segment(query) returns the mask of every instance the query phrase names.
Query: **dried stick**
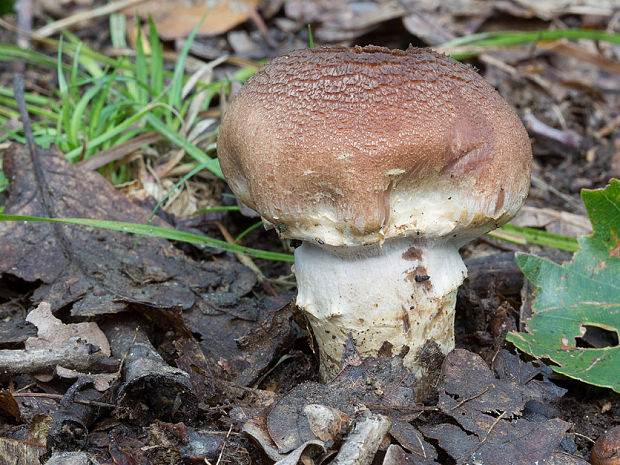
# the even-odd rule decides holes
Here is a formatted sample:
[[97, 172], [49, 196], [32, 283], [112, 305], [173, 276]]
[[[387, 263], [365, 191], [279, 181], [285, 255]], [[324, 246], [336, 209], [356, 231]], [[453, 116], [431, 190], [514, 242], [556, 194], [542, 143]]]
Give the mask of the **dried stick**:
[[17, 374], [29, 373], [38, 374], [51, 373], [57, 365], [79, 371], [103, 371], [114, 371], [118, 365], [118, 360], [107, 357], [98, 352], [93, 352], [93, 345], [75, 342], [71, 342], [50, 348], [14, 350], [0, 350], [0, 373]]
[[47, 37], [84, 21], [102, 16], [106, 16], [117, 11], [142, 3], [147, 0], [119, 0], [121, 1], [112, 2], [100, 7], [83, 11], [49, 24], [37, 30], [36, 35], [43, 37]]
[[387, 417], [377, 414], [371, 414], [368, 410], [363, 417], [358, 421], [354, 429], [348, 436], [334, 460], [330, 463], [334, 465], [370, 465], [381, 443], [391, 427], [391, 422]]

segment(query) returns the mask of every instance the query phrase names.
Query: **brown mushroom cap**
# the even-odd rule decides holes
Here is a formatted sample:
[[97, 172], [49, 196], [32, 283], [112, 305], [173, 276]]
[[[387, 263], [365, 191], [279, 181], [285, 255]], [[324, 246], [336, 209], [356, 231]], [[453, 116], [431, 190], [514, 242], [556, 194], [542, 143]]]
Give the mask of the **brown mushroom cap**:
[[336, 246], [369, 244], [393, 237], [416, 236], [423, 238], [453, 237], [463, 242], [507, 222], [520, 209], [528, 190], [532, 156], [528, 135], [514, 110], [470, 67], [433, 51], [411, 47], [406, 51], [369, 46], [351, 48], [323, 48], [298, 50], [272, 60], [253, 75], [234, 98], [222, 122], [218, 139], [218, 156], [229, 185], [240, 199], [277, 227], [282, 237], [316, 241]]

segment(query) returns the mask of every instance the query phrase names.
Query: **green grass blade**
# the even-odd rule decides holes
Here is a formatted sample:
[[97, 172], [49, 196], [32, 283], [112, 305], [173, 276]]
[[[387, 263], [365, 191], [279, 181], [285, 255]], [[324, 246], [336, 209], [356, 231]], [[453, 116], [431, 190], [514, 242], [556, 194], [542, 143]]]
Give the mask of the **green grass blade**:
[[[57, 122], [58, 114], [45, 108], [41, 108], [41, 106], [33, 104], [27, 104], [27, 110], [29, 114], [35, 115], [39, 115], [50, 119]], [[16, 107], [16, 103], [13, 97], [6, 97], [0, 88], [0, 104], [6, 105], [5, 110], [6, 111], [11, 113], [5, 113], [12, 118], [19, 117], [19, 114]], [[34, 125], [38, 124], [35, 121], [33, 124]], [[50, 105], [43, 105], [48, 107], [52, 105]]]
[[136, 77], [138, 81], [139, 85], [137, 89], [137, 100], [140, 104], [145, 105], [148, 103], [148, 92], [146, 87], [147, 83], [147, 65], [146, 58], [142, 41], [143, 40], [142, 31], [138, 17], [136, 17], [138, 32], [136, 47], [136, 67], [137, 65]]
[[483, 52], [474, 50], [459, 52], [458, 47], [478, 47], [482, 48], [489, 47], [502, 47], [532, 43], [539, 41], [546, 41], [562, 39], [576, 40], [581, 39], [587, 39], [620, 44], [620, 34], [607, 32], [599, 30], [579, 29], [559, 29], [555, 30], [529, 31], [510, 31], [488, 32], [474, 34], [458, 38], [441, 44], [437, 49], [444, 50], [458, 49], [450, 54], [453, 58], [462, 59], [478, 55]]
[[242, 238], [255, 229], [263, 225], [264, 224], [262, 220], [259, 221], [250, 226], [240, 233], [234, 241], [235, 244], [240, 242]]
[[[86, 44], [80, 40], [77, 36], [68, 30], [64, 30], [63, 35], [67, 38], [68, 42], [65, 45], [65, 49], [69, 51], [68, 56], [79, 56], [80, 65], [93, 77], [102, 77], [104, 73], [103, 71], [97, 62], [97, 58], [93, 57], [88, 53], [82, 53], [89, 50]], [[81, 49], [79, 54], [77, 50], [78, 46]]]
[[79, 97], [79, 88], [78, 81], [79, 63], [80, 51], [83, 43], [79, 43], [76, 48], [76, 50], [72, 66], [71, 77], [71, 85], [69, 89], [74, 100], [76, 101]]
[[87, 107], [90, 102], [100, 90], [100, 86], [94, 86], [89, 88], [80, 99], [74, 109], [71, 117], [71, 121], [69, 129], [70, 134], [69, 139], [72, 140], [78, 140], [80, 129], [82, 129], [82, 137], [84, 137], [86, 132], [85, 129], [86, 129], [84, 121]]
[[[244, 83], [251, 75], [255, 73], [258, 68], [250, 67], [245, 67], [238, 70], [233, 73], [233, 79], [236, 81]], [[221, 81], [219, 85], [223, 85], [229, 83]], [[217, 81], [213, 83], [216, 85]]]
[[64, 70], [62, 62], [63, 50], [63, 37], [61, 36], [58, 47], [57, 58], [56, 67], [57, 65], [57, 75], [60, 95], [64, 95], [68, 93], [68, 88], [66, 80], [64, 74]]
[[[57, 65], [58, 61], [41, 53], [30, 50], [26, 50], [11, 44], [0, 44], [0, 61], [16, 61], [45, 66], [54, 69]], [[67, 71], [70, 67], [63, 65], [63, 70]]]
[[160, 120], [150, 114], [145, 117], [148, 122], [156, 131], [160, 133], [170, 141], [182, 148], [199, 163], [204, 164], [207, 169], [208, 169], [221, 179], [224, 179], [217, 158], [212, 159], [203, 151], [182, 137], [176, 132], [172, 130]]
[[[25, 93], [24, 96], [26, 103], [29, 103], [40, 106], [51, 106], [55, 104], [54, 99], [43, 95], [34, 94], [30, 93]], [[0, 86], [0, 96], [8, 97], [14, 100], [14, 94], [13, 89], [8, 87]]]
[[194, 39], [198, 31], [204, 20], [204, 16], [192, 31], [187, 39], [183, 48], [179, 55], [177, 62], [174, 69], [174, 74], [172, 79], [172, 83], [169, 95], [168, 102], [173, 108], [180, 108], [182, 104], [182, 88], [184, 83], [183, 79], [185, 67], [185, 62]]
[[268, 260], [290, 262], [294, 261], [293, 255], [284, 253], [266, 251], [252, 248], [245, 247], [208, 237], [167, 228], [141, 224], [106, 220], [101, 220], [81, 218], [44, 218], [28, 216], [0, 214], [0, 221], [26, 221], [51, 223], [72, 224], [144, 235], [154, 237], [183, 242], [196, 243], [222, 250]]
[[[111, 128], [107, 131], [91, 140], [86, 145], [86, 149], [89, 150], [99, 146], [105, 142], [120, 134], [139, 121], [144, 116], [152, 110], [151, 106], [145, 108]], [[78, 147], [66, 153], [66, 157], [69, 161], [74, 162], [82, 151], [82, 147]]]
[[100, 121], [101, 113], [108, 96], [115, 77], [117, 73], [117, 69], [114, 69], [110, 75], [105, 77], [105, 84], [95, 98], [91, 107], [88, 134], [88, 138], [91, 139], [102, 130], [104, 126]]
[[57, 121], [57, 127], [56, 131], [57, 137], [57, 144], [61, 150], [65, 151], [77, 145], [77, 141], [73, 141], [69, 138], [65, 139], [61, 139], [61, 134], [68, 132], [71, 122], [71, 102], [69, 88], [64, 73], [64, 69], [62, 65], [63, 49], [63, 37], [61, 36], [58, 49], [57, 68], [58, 82], [61, 99], [61, 106], [60, 117]]
[[196, 210], [193, 215], [222, 211], [239, 211], [239, 207], [237, 206], [214, 206], [212, 207], [208, 207]]
[[153, 89], [155, 97], [159, 95], [163, 92], [164, 87], [163, 76], [164, 63], [163, 60], [163, 47], [159, 39], [154, 22], [151, 16], [149, 14], [150, 41], [151, 49], [150, 74], [151, 80], [150, 84]]
[[137, 102], [138, 100], [138, 89], [136, 73], [137, 71], [124, 70], [122, 76], [116, 81], [123, 82], [125, 85], [124, 91], [123, 93], [127, 99]]
[[[577, 239], [570, 237], [549, 233], [545, 231], [526, 227], [518, 226], [511, 224], [506, 224], [496, 231], [491, 231], [488, 235], [497, 239], [522, 245], [529, 243], [534, 244], [553, 247], [558, 249], [570, 251], [574, 252], [579, 250], [579, 246]], [[501, 234], [503, 232], [508, 234]]]
[[110, 37], [112, 44], [115, 48], [122, 49], [127, 49], [126, 32], [126, 18], [124, 14], [120, 13], [111, 13], [109, 19], [109, 23]]

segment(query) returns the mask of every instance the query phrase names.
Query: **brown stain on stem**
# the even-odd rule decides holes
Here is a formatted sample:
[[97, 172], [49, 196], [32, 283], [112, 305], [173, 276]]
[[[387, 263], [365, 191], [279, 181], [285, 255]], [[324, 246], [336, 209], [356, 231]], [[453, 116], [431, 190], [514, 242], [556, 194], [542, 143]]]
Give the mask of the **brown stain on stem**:
[[401, 255], [404, 260], [412, 261], [416, 260], [421, 262], [423, 254], [422, 250], [414, 247], [410, 247]]

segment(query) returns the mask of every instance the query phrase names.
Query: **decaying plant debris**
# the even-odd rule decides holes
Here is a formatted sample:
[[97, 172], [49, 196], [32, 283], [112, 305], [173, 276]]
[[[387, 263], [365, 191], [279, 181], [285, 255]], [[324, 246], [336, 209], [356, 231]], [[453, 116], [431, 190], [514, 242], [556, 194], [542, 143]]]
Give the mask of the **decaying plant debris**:
[[[55, 464], [163, 463], [312, 464], [415, 464], [508, 463], [587, 464], [593, 444], [620, 423], [620, 403], [616, 394], [557, 377], [540, 360], [524, 361], [505, 340], [506, 333], [521, 328], [531, 314], [535, 291], [514, 262], [514, 251], [529, 251], [559, 263], [571, 260], [571, 252], [507, 243], [487, 236], [461, 251], [470, 273], [457, 297], [456, 349], [445, 357], [428, 346], [423, 359], [434, 375], [421, 383], [403, 366], [401, 358], [386, 344], [376, 358], [361, 359], [349, 340], [337, 377], [328, 384], [320, 384], [314, 343], [308, 336], [308, 323], [294, 311], [290, 266], [257, 259], [245, 268], [233, 254], [134, 235], [80, 226], [24, 222], [0, 222], [0, 463]], [[517, 224], [575, 237], [592, 231], [578, 193], [583, 188], [599, 188], [620, 174], [620, 93], [618, 87], [619, 44], [586, 40], [534, 40], [523, 46], [478, 48], [464, 44], [439, 47], [439, 51], [467, 57], [516, 110], [531, 136], [535, 163], [531, 194]], [[359, 2], [355, 1], [239, 0], [233, 18], [223, 1], [205, 3], [217, 28], [193, 40], [186, 72], [200, 71], [204, 60], [219, 59], [207, 66], [209, 79], [230, 78], [240, 67], [308, 45], [308, 22], [317, 44], [374, 45], [404, 49], [408, 46], [437, 46], [467, 34], [500, 30], [547, 30], [566, 27], [619, 32], [620, 24], [613, 2], [506, 1], [456, 0], [440, 4], [421, 0]], [[80, 217], [146, 223], [154, 204], [146, 193], [160, 196], [184, 174], [184, 153], [157, 134], [138, 136], [103, 154], [117, 166], [135, 167], [137, 181], [121, 190], [83, 163], [73, 167], [56, 148], [38, 149], [38, 163], [25, 146], [1, 139], [1, 167], [10, 184], [0, 190], [2, 213], [46, 217]], [[155, 226], [182, 228], [227, 240], [245, 231], [255, 220], [227, 210], [179, 218], [168, 213], [195, 211], [197, 205], [235, 205], [222, 183], [207, 176], [189, 183], [152, 222]], [[35, 18], [69, 16], [68, 27], [94, 49], [116, 56], [107, 41], [108, 13], [88, 14], [98, 1], [64, 3], [42, 1]], [[193, 142], [200, 140], [198, 129], [214, 128], [238, 82], [216, 94], [208, 111], [192, 113]], [[56, 74], [43, 66], [26, 68], [26, 90], [31, 94], [53, 95]], [[181, 49], [189, 29], [178, 14], [163, 33], [167, 53]], [[281, 251], [283, 247], [264, 231], [255, 228], [242, 239], [246, 246]], [[586, 346], [614, 346], [613, 334], [588, 332], [580, 342]], [[14, 43], [11, 17], [3, 16], [0, 42]], [[11, 87], [12, 70], [0, 67], [0, 85]], [[0, 130], [21, 131], [23, 121], [13, 117]], [[154, 1], [136, 9], [144, 22]], [[49, 55], [57, 54], [38, 41], [31, 47]], [[58, 30], [54, 24], [39, 31], [48, 36]], [[170, 0], [165, 8], [187, 7]], [[125, 18], [135, 21], [135, 10]]]

